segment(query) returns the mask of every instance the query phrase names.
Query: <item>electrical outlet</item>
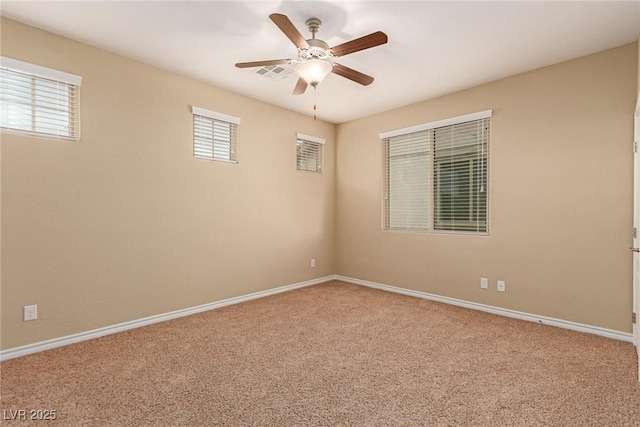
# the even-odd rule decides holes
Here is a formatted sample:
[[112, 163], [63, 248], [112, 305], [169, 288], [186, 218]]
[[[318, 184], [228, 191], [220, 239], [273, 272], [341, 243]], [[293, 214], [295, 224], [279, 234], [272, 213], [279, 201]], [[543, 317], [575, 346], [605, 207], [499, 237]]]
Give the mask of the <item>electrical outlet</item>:
[[315, 259], [311, 259], [310, 264], [311, 267], [314, 268], [315, 268], [316, 264], [316, 260]]
[[489, 285], [489, 280], [486, 278], [481, 278], [480, 281], [480, 287], [483, 289], [488, 289]]
[[506, 282], [504, 281], [499, 280], [498, 282], [497, 280], [497, 291], [500, 292], [506, 292]]
[[27, 306], [24, 306], [23, 311], [23, 320], [25, 321], [36, 320], [37, 318], [37, 305], [31, 305]]

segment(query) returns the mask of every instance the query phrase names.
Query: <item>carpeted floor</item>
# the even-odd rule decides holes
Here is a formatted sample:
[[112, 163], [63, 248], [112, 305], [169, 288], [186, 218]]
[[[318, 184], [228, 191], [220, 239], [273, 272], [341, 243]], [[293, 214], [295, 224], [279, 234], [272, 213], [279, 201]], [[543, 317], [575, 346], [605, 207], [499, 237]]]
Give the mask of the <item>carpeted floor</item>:
[[5, 425], [26, 425], [30, 422], [5, 420], [18, 410], [55, 410], [58, 419], [37, 425], [142, 426], [304, 426], [308, 425], [427, 426], [505, 425], [514, 426], [611, 426], [640, 425], [640, 385], [637, 381], [636, 353], [631, 344], [338, 282], [330, 282], [4, 362], [1, 367], [1, 407]]

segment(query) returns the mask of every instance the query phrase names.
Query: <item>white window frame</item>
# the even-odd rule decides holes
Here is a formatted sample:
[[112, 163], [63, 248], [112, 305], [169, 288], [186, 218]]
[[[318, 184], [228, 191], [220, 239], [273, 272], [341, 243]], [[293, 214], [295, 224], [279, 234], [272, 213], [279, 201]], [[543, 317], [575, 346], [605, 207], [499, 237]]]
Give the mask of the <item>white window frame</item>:
[[[27, 93], [31, 100], [27, 103], [24, 97], [22, 103], [17, 103], [18, 98], [27, 95], [25, 91], [15, 93], [12, 100], [8, 101], [9, 93], [4, 81], [2, 83], [4, 93], [0, 93], [6, 112], [1, 113], [9, 115], [10, 107], [29, 106], [31, 112], [22, 114], [21, 119], [30, 121], [29, 128], [14, 126], [8, 121], [0, 120], [1, 132], [72, 141], [80, 141], [80, 88], [82, 84], [82, 77], [65, 72], [3, 56], [0, 56], [1, 79], [7, 78], [6, 82], [10, 83], [11, 74], [14, 78], [19, 74], [31, 80], [31, 89]], [[63, 103], [58, 104], [55, 97], [48, 97], [49, 93], [42, 88], [38, 90], [38, 84], [54, 86], [57, 90], [68, 89], [68, 96]], [[62, 122], [68, 122], [67, 130], [63, 132], [59, 131]], [[38, 101], [38, 97], [45, 99]], [[48, 124], [51, 129], [46, 129]]]
[[[428, 176], [426, 185], [429, 189], [427, 190], [428, 196], [427, 206], [424, 219], [429, 225], [414, 228], [410, 227], [391, 227], [389, 216], [390, 212], [390, 206], [389, 182], [390, 154], [387, 150], [389, 140], [396, 137], [410, 136], [418, 132], [433, 131], [439, 128], [492, 118], [492, 110], [485, 110], [479, 112], [450, 118], [385, 132], [378, 134], [384, 143], [385, 151], [384, 155], [383, 186], [382, 227], [384, 231], [402, 231], [455, 234], [489, 235], [490, 225], [490, 214], [489, 210], [490, 202], [488, 195], [489, 179], [488, 165], [489, 161], [489, 148], [490, 130], [488, 136], [486, 150], [484, 155], [486, 171], [487, 188], [486, 199], [486, 222], [484, 231], [450, 230], [436, 229], [437, 200], [435, 200], [436, 186], [436, 180], [442, 160], [436, 160], [434, 150], [433, 141], [428, 142], [431, 152], [426, 162], [428, 170], [426, 174]], [[451, 158], [450, 162], [469, 160], [464, 156]]]
[[[237, 117], [217, 112], [196, 106], [192, 106], [193, 124], [193, 154], [194, 158], [207, 160], [220, 161], [230, 163], [239, 163], [239, 147], [238, 136], [241, 119]], [[199, 134], [198, 127], [205, 124], [212, 127], [228, 127], [229, 140], [218, 141], [223, 146], [228, 143], [228, 158], [220, 154], [216, 154], [216, 149], [215, 130], [211, 130], [211, 139], [205, 135]], [[208, 142], [211, 146], [210, 153], [206, 153]]]
[[[296, 135], [296, 169], [300, 171], [318, 173], [322, 173], [323, 169], [324, 156], [323, 149], [326, 141], [325, 139], [297, 132]], [[301, 160], [299, 150], [301, 144], [314, 144], [316, 150], [317, 156], [314, 160], [316, 164], [316, 169], [306, 168], [301, 164]]]

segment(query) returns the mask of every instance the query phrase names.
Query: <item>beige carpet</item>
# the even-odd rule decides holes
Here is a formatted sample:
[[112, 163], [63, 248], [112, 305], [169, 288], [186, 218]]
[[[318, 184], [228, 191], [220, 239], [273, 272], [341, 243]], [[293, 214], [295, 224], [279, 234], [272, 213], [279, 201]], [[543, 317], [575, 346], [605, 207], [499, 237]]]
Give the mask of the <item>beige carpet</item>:
[[[628, 343], [497, 316], [339, 282], [331, 282], [12, 360], [1, 363], [1, 407], [4, 418], [17, 409], [56, 409], [58, 420], [37, 425], [144, 426], [251, 426], [352, 425], [385, 426], [505, 425], [514, 426], [611, 426], [640, 425], [640, 396], [634, 347]], [[24, 425], [28, 422], [4, 422], [8, 425]]]

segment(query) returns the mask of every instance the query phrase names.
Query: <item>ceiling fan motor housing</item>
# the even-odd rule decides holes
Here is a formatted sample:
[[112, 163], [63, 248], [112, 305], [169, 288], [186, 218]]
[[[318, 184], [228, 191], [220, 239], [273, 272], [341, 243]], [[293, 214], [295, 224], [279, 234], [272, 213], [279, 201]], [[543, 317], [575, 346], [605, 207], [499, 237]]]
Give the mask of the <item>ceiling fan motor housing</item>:
[[299, 49], [299, 60], [319, 59], [324, 60], [331, 58], [332, 56], [329, 45], [325, 42], [321, 40], [317, 39], [310, 39], [306, 41], [309, 45], [309, 49]]

